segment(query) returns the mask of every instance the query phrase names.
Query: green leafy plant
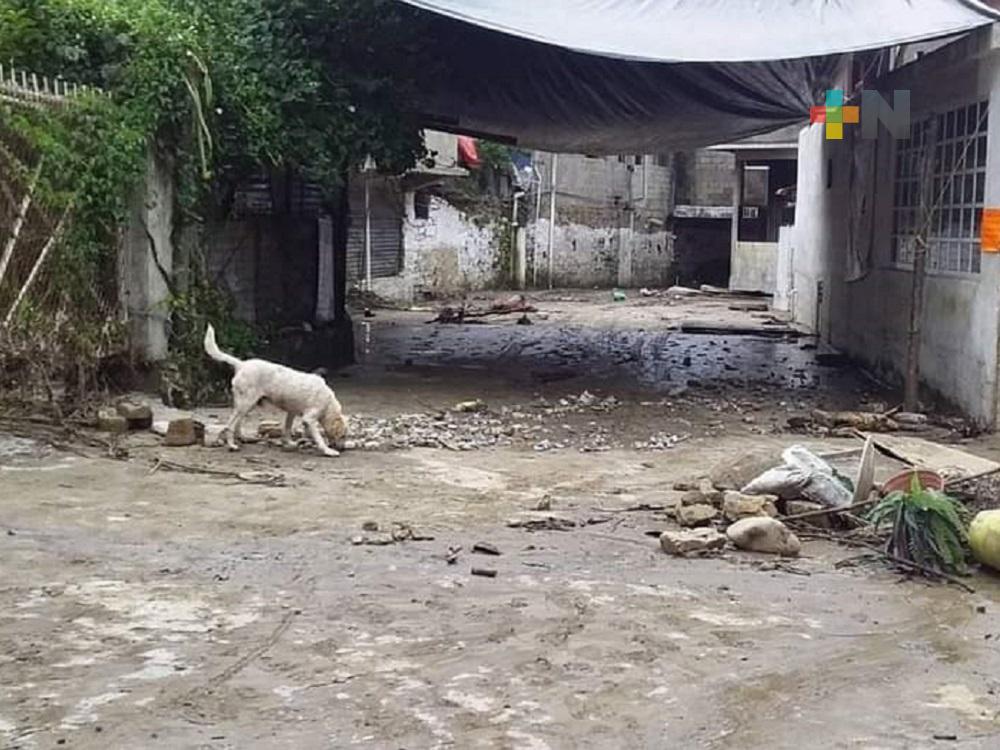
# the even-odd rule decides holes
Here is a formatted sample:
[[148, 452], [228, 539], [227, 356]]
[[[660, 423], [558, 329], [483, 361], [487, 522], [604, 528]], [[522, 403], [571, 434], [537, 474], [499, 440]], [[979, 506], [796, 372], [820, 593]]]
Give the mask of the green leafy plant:
[[918, 475], [914, 472], [909, 490], [893, 492], [880, 501], [866, 516], [878, 528], [891, 524], [891, 533], [886, 546], [887, 555], [942, 573], [967, 574], [967, 525], [964, 517], [968, 514], [961, 503], [940, 491], [922, 487]]
[[[17, 185], [27, 185], [36, 162], [42, 162], [36, 202], [56, 219], [69, 212], [66, 231], [0, 350], [0, 371], [15, 371], [26, 357], [57, 379], [72, 370], [96, 369], [98, 358], [128, 349], [119, 296], [117, 272], [122, 230], [151, 157], [172, 168], [176, 194], [174, 238], [204, 235], [186, 230], [230, 218], [236, 187], [246, 179], [273, 170], [293, 172], [318, 184], [332, 204], [349, 170], [371, 155], [385, 171], [402, 172], [425, 154], [412, 100], [423, 80], [436, 74], [419, 15], [394, 0], [0, 0], [0, 60], [36, 74], [96, 87], [103, 93], [75, 96], [73, 106], [45, 109], [0, 103], [0, 146], [17, 145], [18, 166], [0, 157], [0, 175], [18, 170]], [[171, 369], [183, 370], [180, 382], [193, 383], [201, 374], [195, 366], [196, 331], [207, 318], [238, 343], [248, 335], [232, 316], [232, 308], [207, 291], [215, 280], [207, 278], [172, 295]], [[29, 339], [41, 327], [53, 333], [43, 342]]]

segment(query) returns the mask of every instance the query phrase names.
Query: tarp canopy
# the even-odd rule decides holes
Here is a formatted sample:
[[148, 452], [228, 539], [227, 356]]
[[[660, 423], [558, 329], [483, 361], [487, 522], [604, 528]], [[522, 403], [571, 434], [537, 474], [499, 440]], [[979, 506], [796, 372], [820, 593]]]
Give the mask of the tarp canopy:
[[529, 147], [586, 153], [646, 153], [732, 141], [804, 120], [835, 79], [842, 53], [885, 47], [964, 32], [1000, 19], [1000, 15], [983, 3], [965, 0], [401, 0], [435, 15], [429, 28], [446, 73], [427, 78], [419, 107], [431, 126], [504, 138]]

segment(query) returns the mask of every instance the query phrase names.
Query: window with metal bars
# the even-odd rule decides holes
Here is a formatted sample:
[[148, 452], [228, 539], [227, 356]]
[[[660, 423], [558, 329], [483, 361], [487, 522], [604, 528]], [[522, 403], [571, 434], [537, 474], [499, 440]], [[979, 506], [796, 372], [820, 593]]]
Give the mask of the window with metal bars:
[[929, 216], [921, 216], [921, 159], [929, 137], [930, 120], [926, 118], [913, 122], [910, 138], [897, 142], [894, 187], [892, 257], [894, 264], [912, 266], [916, 239], [923, 224], [927, 223], [927, 271], [979, 273], [981, 265], [980, 234], [985, 191], [987, 148], [988, 102], [983, 101], [939, 114], [933, 165], [926, 201], [930, 209]]

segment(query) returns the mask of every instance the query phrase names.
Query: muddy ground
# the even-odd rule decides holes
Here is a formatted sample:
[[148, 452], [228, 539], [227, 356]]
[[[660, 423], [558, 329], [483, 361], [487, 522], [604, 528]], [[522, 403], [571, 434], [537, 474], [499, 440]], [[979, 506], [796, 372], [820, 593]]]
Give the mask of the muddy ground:
[[[855, 440], [790, 435], [784, 421], [809, 408], [891, 403], [892, 396], [849, 369], [820, 367], [808, 339], [780, 334], [756, 313], [729, 311], [730, 300], [610, 302], [608, 293], [543, 294], [531, 327], [506, 319], [487, 326], [427, 326], [428, 313], [378, 310], [358, 326], [360, 365], [330, 377], [353, 419], [358, 447], [333, 460], [263, 442], [232, 455], [222, 448], [165, 448], [151, 432], [122, 440], [123, 460], [84, 442], [55, 449], [38, 438], [0, 436], [0, 748], [435, 748], [996, 748], [1000, 737], [1000, 585], [983, 574], [971, 579], [975, 594], [911, 579], [867, 562], [835, 568], [858, 551], [812, 540], [795, 562], [728, 551], [717, 558], [682, 560], [664, 556], [649, 533], [673, 526], [663, 512], [623, 510], [668, 502], [672, 485], [750, 449], [777, 451], [797, 441], [827, 450], [856, 447]], [[686, 334], [674, 329], [686, 319], [761, 328], [759, 335]], [[557, 518], [565, 530], [512, 528], [511, 518]], [[445, 413], [456, 402], [477, 398], [489, 404], [486, 414]], [[407, 527], [418, 537], [383, 546], [362, 544]], [[992, 439], [977, 439], [965, 448], [996, 457]], [[477, 541], [496, 546], [500, 557], [472, 553]], [[198, 412], [207, 421], [226, 417], [221, 407]], [[472, 576], [473, 567], [495, 569], [496, 578]]]

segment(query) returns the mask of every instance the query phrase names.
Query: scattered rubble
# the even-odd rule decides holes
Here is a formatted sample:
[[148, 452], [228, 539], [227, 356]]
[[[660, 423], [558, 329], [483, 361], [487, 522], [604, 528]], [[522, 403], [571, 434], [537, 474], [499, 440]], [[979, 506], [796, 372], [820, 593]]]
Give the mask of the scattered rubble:
[[664, 531], [660, 537], [660, 545], [664, 552], [677, 556], [683, 556], [716, 550], [720, 550], [726, 545], [726, 537], [714, 529], [702, 527], [686, 531]]
[[217, 447], [222, 445], [225, 432], [225, 425], [217, 424], [211, 424], [204, 427], [203, 445], [206, 447]]
[[441, 309], [438, 314], [430, 323], [460, 324], [467, 322], [481, 322], [481, 318], [516, 313], [532, 313], [537, 312], [537, 308], [529, 304], [523, 295], [516, 295], [505, 300], [495, 302], [487, 308], [478, 308], [469, 307], [464, 303], [457, 307], [448, 306]]
[[496, 546], [485, 542], [477, 542], [472, 548], [472, 552], [480, 554], [495, 556], [500, 556], [502, 553]]
[[784, 507], [786, 516], [797, 516], [805, 514], [815, 514], [801, 520], [805, 523], [823, 529], [828, 529], [832, 528], [832, 520], [830, 514], [821, 514], [818, 512], [828, 509], [823, 504], [805, 500], [787, 500]]
[[511, 528], [519, 528], [528, 531], [539, 531], [543, 530], [562, 531], [566, 531], [576, 528], [577, 524], [574, 520], [567, 518], [547, 515], [528, 514], [528, 515], [515, 517], [508, 520], [506, 525]]
[[118, 414], [126, 420], [129, 430], [148, 430], [152, 426], [153, 418], [153, 413], [151, 407], [145, 404], [127, 400], [120, 400], [116, 405], [116, 410]]
[[461, 402], [453, 406], [453, 411], [460, 413], [475, 413], [484, 412], [488, 410], [486, 403], [478, 399]]
[[181, 447], [194, 445], [202, 442], [204, 437], [204, 426], [201, 422], [189, 417], [170, 420], [163, 444], [170, 447]]
[[637, 441], [633, 443], [633, 447], [637, 450], [644, 451], [663, 451], [672, 449], [682, 442], [689, 439], [691, 435], [679, 435], [660, 432], [653, 435], [646, 441]]
[[726, 532], [727, 537], [738, 549], [788, 556], [797, 556], [801, 550], [801, 543], [797, 536], [778, 520], [770, 517], [757, 517], [743, 519], [729, 526]]
[[103, 409], [99, 411], [97, 419], [97, 428], [101, 431], [117, 435], [127, 433], [129, 428], [127, 419], [116, 412], [116, 410], [107, 409]]
[[712, 505], [699, 504], [678, 507], [675, 512], [676, 518], [679, 524], [684, 527], [691, 527], [706, 526], [719, 517], [719, 510]]
[[364, 534], [352, 537], [351, 544], [355, 546], [386, 546], [407, 541], [422, 542], [434, 541], [434, 536], [419, 534], [408, 524], [399, 522], [394, 523], [390, 531], [382, 531], [380, 526], [377, 522], [369, 521], [364, 523], [362, 527]]
[[749, 496], [733, 491], [727, 491], [724, 496], [723, 507], [723, 515], [726, 520], [733, 522], [752, 517], [775, 517], [778, 513], [775, 503], [776, 497], [766, 495], [758, 496]]

